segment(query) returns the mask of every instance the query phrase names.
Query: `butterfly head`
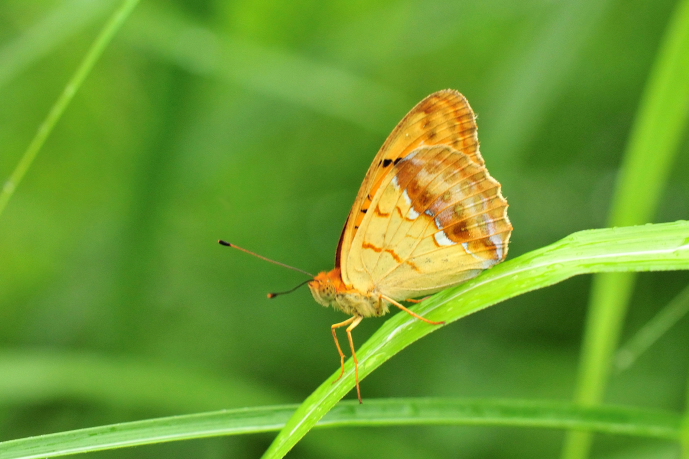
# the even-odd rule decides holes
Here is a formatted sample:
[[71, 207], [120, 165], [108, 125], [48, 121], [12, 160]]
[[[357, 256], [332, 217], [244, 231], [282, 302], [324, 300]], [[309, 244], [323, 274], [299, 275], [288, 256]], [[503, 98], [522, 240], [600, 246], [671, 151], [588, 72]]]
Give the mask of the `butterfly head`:
[[340, 268], [336, 268], [331, 271], [319, 273], [312, 281], [308, 282], [309, 287], [315, 300], [320, 304], [326, 307], [332, 307], [347, 314], [366, 317], [377, 317], [383, 315], [388, 312], [388, 303], [382, 300], [380, 294], [374, 291], [361, 291], [347, 285], [343, 282]]
[[341, 278], [340, 268], [336, 268], [328, 272], [322, 272], [315, 276], [313, 280], [308, 283], [308, 285], [315, 300], [322, 305], [328, 307], [336, 303], [336, 299], [337, 293], [342, 291], [345, 288]]

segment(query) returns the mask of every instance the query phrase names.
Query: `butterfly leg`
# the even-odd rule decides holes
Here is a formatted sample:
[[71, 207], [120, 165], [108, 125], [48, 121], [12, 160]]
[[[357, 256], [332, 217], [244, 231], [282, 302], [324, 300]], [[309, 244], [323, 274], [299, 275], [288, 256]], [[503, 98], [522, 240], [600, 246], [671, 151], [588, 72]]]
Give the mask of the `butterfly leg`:
[[360, 389], [359, 380], [359, 364], [354, 345], [353, 338], [351, 333], [354, 328], [359, 325], [363, 318], [363, 316], [355, 316], [353, 321], [346, 330], [347, 332], [353, 359], [355, 364], [355, 376], [357, 392], [358, 399], [361, 405], [363, 402]]
[[382, 295], [382, 298], [404, 311], [416, 318], [426, 322], [433, 325], [441, 325], [446, 323], [443, 321], [432, 321], [421, 316], [415, 313], [404, 306], [398, 302], [389, 297]]
[[426, 300], [432, 296], [428, 296], [421, 299], [409, 299], [405, 300], [405, 301], [413, 303], [418, 304]]
[[337, 379], [333, 381], [333, 383], [338, 381], [344, 375], [345, 367], [345, 355], [342, 350], [337, 337], [336, 329], [346, 326], [350, 324], [356, 320], [357, 316], [354, 316], [340, 323], [335, 324], [331, 326], [333, 336], [341, 361], [341, 372]]

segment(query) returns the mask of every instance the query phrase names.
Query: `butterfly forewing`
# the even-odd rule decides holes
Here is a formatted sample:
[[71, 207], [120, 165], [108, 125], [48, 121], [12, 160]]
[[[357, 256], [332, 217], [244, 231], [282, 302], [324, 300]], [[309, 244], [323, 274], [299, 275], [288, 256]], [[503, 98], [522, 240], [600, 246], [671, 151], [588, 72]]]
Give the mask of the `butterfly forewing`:
[[[483, 165], [483, 160], [478, 149], [477, 129], [474, 114], [465, 97], [456, 90], [443, 90], [430, 95], [415, 106], [402, 120], [391, 133], [377, 154], [365, 177], [342, 233], [336, 253], [336, 266], [344, 268], [347, 263], [342, 254], [347, 253], [354, 237], [375, 195], [388, 173], [390, 168], [420, 146], [435, 145], [448, 145], [465, 153], [474, 163]], [[347, 279], [342, 279], [347, 283]]]
[[478, 149], [475, 117], [464, 97], [456, 91], [442, 91], [426, 98], [406, 116], [390, 136], [378, 154], [365, 179], [349, 218], [340, 242], [342, 275], [344, 282], [364, 291], [374, 288], [393, 298], [401, 299], [429, 294], [471, 278], [505, 258], [512, 228], [506, 215], [507, 203], [500, 193], [500, 185], [488, 174]]

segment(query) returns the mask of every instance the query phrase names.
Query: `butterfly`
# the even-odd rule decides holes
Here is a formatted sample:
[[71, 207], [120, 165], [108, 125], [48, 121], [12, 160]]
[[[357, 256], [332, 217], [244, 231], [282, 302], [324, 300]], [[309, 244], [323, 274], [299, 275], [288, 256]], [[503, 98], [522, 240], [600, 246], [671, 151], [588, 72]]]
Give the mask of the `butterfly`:
[[351, 332], [364, 318], [385, 315], [393, 305], [419, 319], [435, 325], [443, 324], [422, 317], [402, 305], [400, 301], [427, 296], [470, 279], [505, 259], [512, 228], [507, 215], [508, 203], [501, 193], [501, 184], [489, 175], [479, 149], [476, 118], [466, 98], [456, 90], [444, 90], [429, 95], [414, 107], [393, 130], [374, 159], [365, 177], [338, 242], [334, 270], [319, 273], [308, 285], [315, 300], [326, 307], [330, 306], [352, 316], [345, 321], [332, 325], [332, 332], [341, 360], [340, 379], [344, 373], [345, 356], [337, 338], [336, 329], [346, 327], [355, 367], [357, 394], [361, 403], [358, 361]]
[[322, 305], [342, 311], [352, 317], [331, 326], [341, 365], [340, 379], [345, 373], [345, 356], [337, 336], [337, 329], [345, 327], [355, 367], [355, 377], [358, 400], [362, 403], [359, 379], [359, 364], [351, 332], [366, 317], [383, 316], [392, 305], [419, 319], [433, 325], [444, 324], [420, 316], [399, 302], [427, 296], [470, 279], [505, 259], [512, 228], [507, 215], [508, 203], [502, 195], [500, 183], [490, 176], [480, 153], [475, 115], [466, 98], [456, 90], [442, 90], [428, 96], [415, 106], [393, 130], [375, 157], [364, 179], [345, 224], [337, 247], [334, 270], [314, 275], [266, 258], [224, 241], [218, 241], [223, 245], [234, 247], [266, 260], [303, 272], [313, 278], [306, 282], [315, 300]]

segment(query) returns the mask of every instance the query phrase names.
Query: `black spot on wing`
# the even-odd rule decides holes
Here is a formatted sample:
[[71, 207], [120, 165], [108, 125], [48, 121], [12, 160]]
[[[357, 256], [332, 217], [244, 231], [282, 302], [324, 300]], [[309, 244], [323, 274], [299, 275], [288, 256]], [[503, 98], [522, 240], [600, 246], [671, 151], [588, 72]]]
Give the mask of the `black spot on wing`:
[[383, 167], [389, 167], [392, 163], [392, 165], [396, 165], [404, 158], [399, 157], [393, 160], [391, 159], [384, 159], [381, 163]]

